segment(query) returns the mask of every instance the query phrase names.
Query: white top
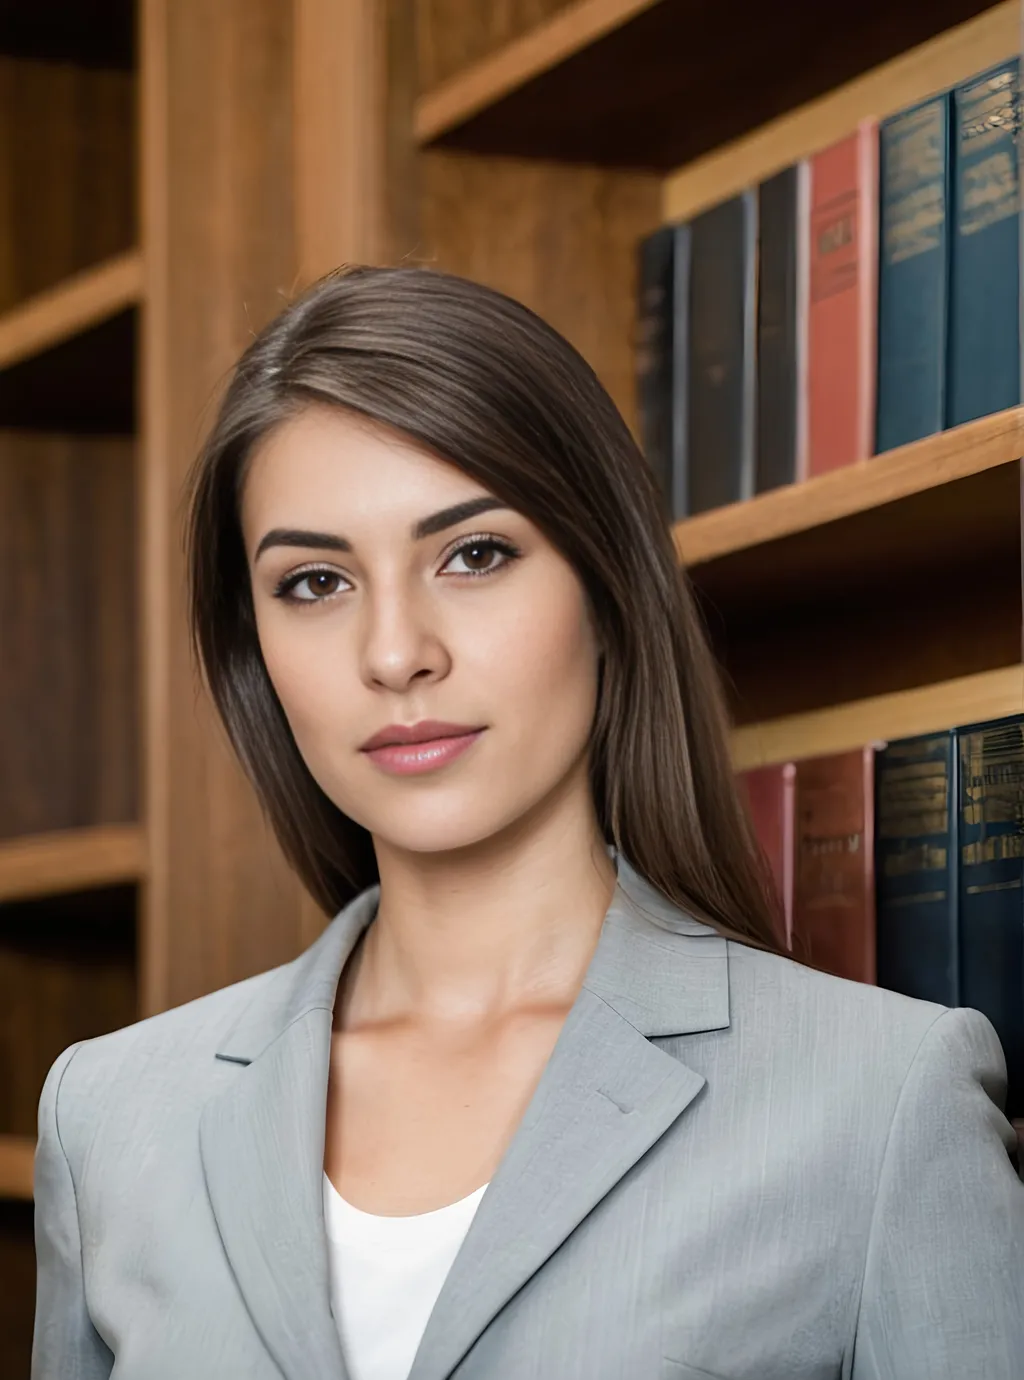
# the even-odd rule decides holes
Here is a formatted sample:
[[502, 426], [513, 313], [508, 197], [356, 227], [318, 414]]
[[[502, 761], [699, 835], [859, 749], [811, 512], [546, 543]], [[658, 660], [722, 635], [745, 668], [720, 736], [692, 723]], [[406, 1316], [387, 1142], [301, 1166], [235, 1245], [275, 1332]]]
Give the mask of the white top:
[[359, 1210], [342, 1198], [325, 1172], [323, 1176], [324, 1217], [329, 1251], [331, 1305], [351, 1380], [406, 1380], [435, 1301], [466, 1234], [487, 1185], [458, 1202], [428, 1213], [411, 1216], [378, 1216]]

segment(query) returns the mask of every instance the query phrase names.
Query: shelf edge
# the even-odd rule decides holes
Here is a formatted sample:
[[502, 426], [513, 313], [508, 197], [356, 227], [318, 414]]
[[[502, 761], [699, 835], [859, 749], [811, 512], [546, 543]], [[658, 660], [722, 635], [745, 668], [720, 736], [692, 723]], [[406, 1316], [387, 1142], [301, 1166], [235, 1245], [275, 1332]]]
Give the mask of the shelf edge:
[[26, 899], [81, 889], [141, 880], [146, 874], [146, 849], [144, 828], [134, 825], [109, 825], [60, 831], [0, 842], [0, 902]]
[[36, 1142], [34, 1137], [5, 1134], [0, 1134], [0, 1199], [32, 1201], [34, 1194], [34, 1159]]
[[65, 280], [61, 283], [0, 314], [0, 369], [8, 367], [54, 346], [128, 307], [141, 301], [143, 293], [143, 267], [141, 251], [132, 250]]
[[1020, 52], [1020, 12], [1018, 0], [1007, 0], [878, 66], [822, 96], [791, 111], [668, 174], [663, 183], [662, 219], [666, 223], [684, 220], [843, 138], [864, 118], [883, 119]]
[[537, 76], [564, 61], [653, 6], [659, 0], [581, 0], [438, 86], [417, 100], [414, 115], [414, 140], [422, 146], [456, 127]]
[[747, 501], [696, 515], [673, 525], [673, 537], [680, 560], [689, 568], [911, 496], [991, 468], [1019, 461], [1024, 454], [1024, 408], [1017, 407], [973, 421], [846, 467], [758, 495]]
[[1024, 663], [951, 680], [735, 728], [732, 734], [733, 765], [737, 771], [853, 749], [875, 741], [888, 741], [1024, 712]]

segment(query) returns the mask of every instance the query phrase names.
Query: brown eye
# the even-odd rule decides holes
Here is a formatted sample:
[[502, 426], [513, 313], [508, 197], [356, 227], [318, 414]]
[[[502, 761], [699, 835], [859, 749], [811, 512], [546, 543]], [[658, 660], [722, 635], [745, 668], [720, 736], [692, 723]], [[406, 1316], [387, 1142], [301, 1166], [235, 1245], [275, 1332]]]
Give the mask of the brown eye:
[[275, 596], [289, 602], [310, 604], [324, 601], [337, 593], [343, 578], [337, 571], [324, 569], [299, 572], [285, 579], [275, 591]]
[[478, 538], [467, 541], [450, 555], [444, 567], [447, 571], [453, 562], [459, 561], [463, 562], [463, 569], [456, 568], [452, 573], [485, 576], [494, 573], [519, 556], [519, 551], [508, 543], [491, 538]]

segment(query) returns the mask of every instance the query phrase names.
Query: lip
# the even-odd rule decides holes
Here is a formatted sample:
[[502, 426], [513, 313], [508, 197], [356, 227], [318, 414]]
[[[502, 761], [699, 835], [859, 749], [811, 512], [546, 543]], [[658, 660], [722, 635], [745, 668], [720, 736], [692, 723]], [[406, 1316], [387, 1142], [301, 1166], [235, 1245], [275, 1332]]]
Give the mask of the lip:
[[480, 731], [479, 726], [426, 719], [412, 725], [391, 724], [374, 734], [362, 744], [362, 752], [393, 745], [404, 745], [431, 742], [435, 740], [459, 737]]
[[[468, 750], [482, 734], [484, 729], [462, 729], [459, 733], [414, 740], [399, 743], [391, 742], [362, 749], [376, 764], [389, 773], [402, 775], [419, 774], [435, 770], [447, 764]], [[388, 736], [392, 730], [385, 730], [376, 737]]]

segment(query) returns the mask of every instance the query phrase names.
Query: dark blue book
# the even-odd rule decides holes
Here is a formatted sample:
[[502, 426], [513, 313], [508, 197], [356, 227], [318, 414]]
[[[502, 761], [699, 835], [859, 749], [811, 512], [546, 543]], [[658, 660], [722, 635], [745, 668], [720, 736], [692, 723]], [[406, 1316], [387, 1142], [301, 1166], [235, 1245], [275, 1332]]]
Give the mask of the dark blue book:
[[875, 846], [878, 985], [914, 997], [953, 1007], [959, 1004], [957, 845], [958, 812], [957, 795], [956, 734], [951, 731], [894, 741], [876, 754]]
[[949, 328], [949, 367], [947, 379], [947, 425], [951, 426], [1016, 405], [1020, 399], [1019, 282], [1020, 274], [1018, 137], [1020, 110], [1019, 60], [1013, 59], [957, 88], [954, 93], [953, 162], [953, 223]]
[[[686, 353], [677, 353], [680, 372], [685, 371], [686, 442], [681, 464], [674, 475], [676, 515], [683, 517], [747, 499], [754, 493], [755, 428], [757, 220], [758, 200], [756, 191], [748, 191], [699, 214], [690, 223]], [[677, 317], [677, 342], [682, 335]]]
[[1001, 1040], [1008, 1068], [1007, 1116], [1024, 1116], [1024, 714], [958, 729], [960, 816], [960, 1005], [980, 1010], [991, 1020]]
[[761, 183], [758, 189], [757, 352], [755, 492], [763, 492], [795, 482], [796, 476], [798, 437], [798, 359], [800, 326], [798, 312], [798, 225], [801, 167], [794, 164]]
[[877, 366], [876, 451], [881, 452], [942, 430], [945, 424], [947, 301], [950, 266], [948, 215], [950, 164], [950, 97], [948, 93], [901, 112], [880, 124], [880, 214]]
[[640, 441], [663, 495], [666, 512], [674, 520], [680, 516], [673, 504], [673, 473], [680, 466], [685, 448], [685, 388], [677, 377], [680, 352], [685, 352], [686, 313], [688, 289], [689, 226], [684, 224], [662, 227], [640, 243], [638, 257], [637, 386]]

